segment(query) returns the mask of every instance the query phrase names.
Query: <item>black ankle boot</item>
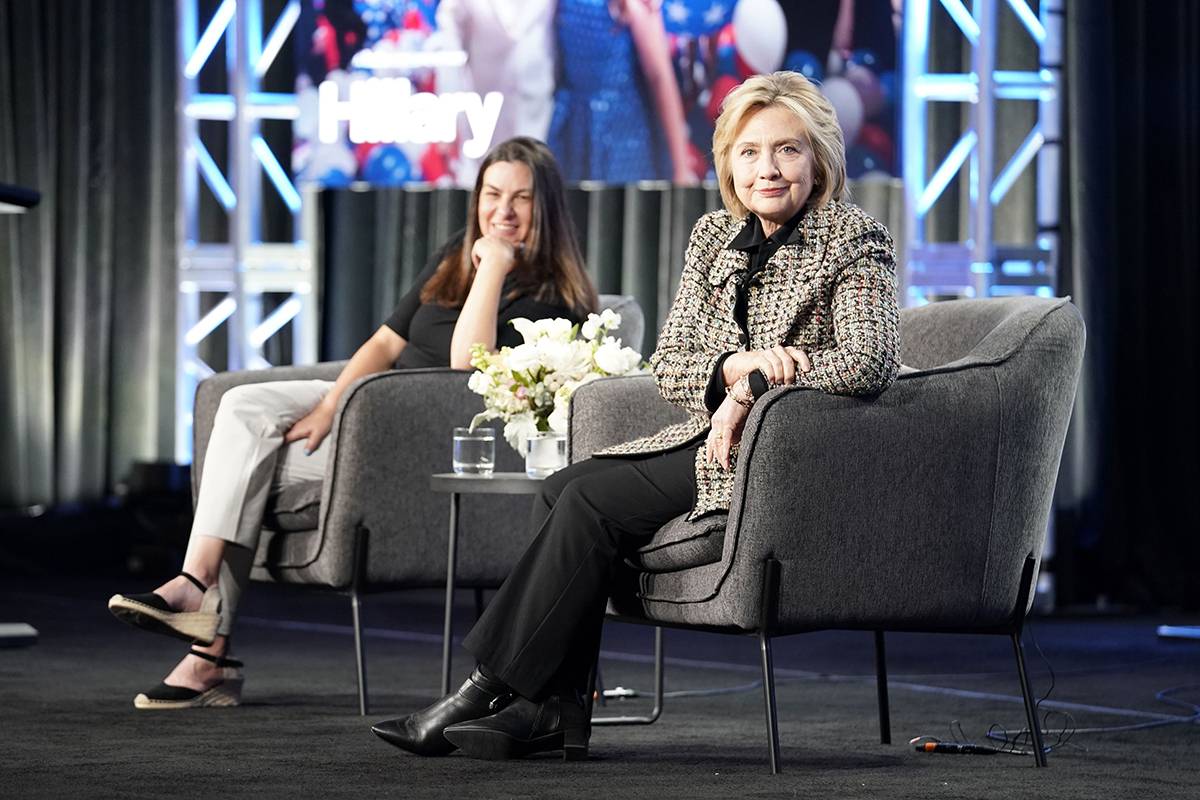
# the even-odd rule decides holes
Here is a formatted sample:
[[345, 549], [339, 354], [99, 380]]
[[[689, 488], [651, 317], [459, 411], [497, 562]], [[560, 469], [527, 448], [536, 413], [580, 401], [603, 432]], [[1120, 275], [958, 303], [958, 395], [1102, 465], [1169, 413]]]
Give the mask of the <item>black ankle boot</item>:
[[563, 749], [565, 760], [586, 760], [590, 735], [590, 721], [580, 698], [572, 693], [551, 696], [539, 704], [518, 696], [503, 710], [490, 716], [456, 724], [445, 729], [443, 736], [471, 757], [493, 760], [517, 758], [538, 752]]
[[385, 721], [373, 726], [372, 731], [389, 743], [407, 751], [426, 756], [441, 756], [451, 752], [457, 747], [445, 739], [442, 733], [447, 726], [493, 714], [505, 707], [515, 696], [507, 686], [499, 680], [486, 677], [478, 666], [467, 681], [455, 692], [450, 694], [423, 710], [403, 718]]

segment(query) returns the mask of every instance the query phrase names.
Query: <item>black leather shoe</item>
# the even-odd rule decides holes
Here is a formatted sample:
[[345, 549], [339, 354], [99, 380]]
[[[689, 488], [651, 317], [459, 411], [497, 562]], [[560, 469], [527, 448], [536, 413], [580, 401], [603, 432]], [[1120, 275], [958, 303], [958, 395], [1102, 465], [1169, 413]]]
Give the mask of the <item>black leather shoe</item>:
[[487, 717], [453, 725], [445, 729], [443, 736], [470, 757], [492, 760], [518, 758], [538, 752], [562, 749], [566, 760], [582, 760], [587, 758], [590, 723], [579, 697], [554, 695], [538, 704], [519, 696], [500, 712]]
[[506, 706], [515, 696], [505, 684], [498, 680], [486, 677], [477, 666], [466, 682], [455, 692], [450, 694], [423, 710], [402, 718], [385, 721], [373, 726], [371, 730], [388, 743], [413, 753], [425, 756], [439, 756], [449, 754], [457, 747], [445, 739], [442, 733], [447, 726], [493, 714]]

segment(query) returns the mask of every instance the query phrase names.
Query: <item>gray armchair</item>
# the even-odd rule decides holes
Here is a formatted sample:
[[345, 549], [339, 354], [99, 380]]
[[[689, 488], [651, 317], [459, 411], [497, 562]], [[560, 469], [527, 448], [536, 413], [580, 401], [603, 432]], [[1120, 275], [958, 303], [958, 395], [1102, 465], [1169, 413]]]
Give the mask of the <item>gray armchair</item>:
[[[876, 398], [839, 397], [793, 387], [774, 389], [757, 402], [746, 423], [730, 512], [688, 523], [681, 517], [668, 524], [630, 560], [631, 580], [610, 597], [609, 616], [626, 621], [756, 636], [760, 642], [772, 772], [780, 768], [771, 647], [772, 637], [822, 629], [862, 629], [875, 633], [881, 740], [890, 741], [883, 631], [890, 630], [1005, 634], [1012, 639], [1037, 765], [1046, 764], [1019, 637], [1029, 607], [1084, 348], [1084, 328], [1078, 311], [1069, 301], [1023, 297], [943, 302], [901, 311], [902, 374], [893, 386]], [[592, 451], [677, 421], [680, 412], [660, 399], [649, 376], [595, 381], [576, 392], [571, 409], [572, 459], [586, 458]]]
[[[367, 714], [367, 689], [360, 607], [364, 593], [410, 588], [431, 588], [445, 585], [448, 508], [444, 497], [429, 491], [429, 474], [450, 470], [450, 435], [452, 427], [464, 425], [483, 408], [481, 398], [467, 389], [469, 371], [438, 368], [386, 372], [368, 376], [353, 384], [340, 400], [331, 434], [322, 446], [331, 448], [325, 479], [294, 486], [270, 498], [252, 574], [255, 581], [318, 586], [350, 594], [354, 628], [360, 713]], [[460, 513], [461, 538], [457, 563], [457, 585], [479, 589], [498, 587], [528, 543], [529, 497], [497, 495], [482, 503], [463, 503]], [[344, 364], [326, 363], [309, 366], [221, 373], [204, 380], [198, 387], [194, 408], [193, 500], [197, 493], [212, 424], [221, 396], [235, 385], [276, 380], [335, 379]], [[600, 297], [601, 308], [612, 308], [622, 315], [622, 326], [612, 334], [638, 350], [643, 337], [643, 313], [632, 297], [607, 295]], [[497, 471], [524, 471], [523, 460], [501, 440], [497, 443]]]

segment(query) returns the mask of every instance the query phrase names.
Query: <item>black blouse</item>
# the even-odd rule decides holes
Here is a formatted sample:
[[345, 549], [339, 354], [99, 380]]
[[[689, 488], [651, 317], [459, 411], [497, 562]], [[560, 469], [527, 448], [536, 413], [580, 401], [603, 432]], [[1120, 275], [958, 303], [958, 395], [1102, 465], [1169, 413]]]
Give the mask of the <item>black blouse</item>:
[[[432, 303], [421, 303], [421, 290], [433, 275], [443, 258], [462, 243], [462, 235], [455, 235], [434, 253], [426, 267], [418, 276], [412, 288], [403, 296], [394, 312], [384, 323], [408, 342], [393, 367], [400, 369], [449, 366], [452, 335], [462, 307], [447, 307]], [[511, 272], [503, 284], [497, 318], [496, 346], [518, 346], [524, 339], [508, 321], [518, 318], [536, 319], [563, 317], [578, 323], [583, 322], [562, 300], [552, 303], [542, 302], [525, 293], [508, 300], [507, 294], [517, 285]]]

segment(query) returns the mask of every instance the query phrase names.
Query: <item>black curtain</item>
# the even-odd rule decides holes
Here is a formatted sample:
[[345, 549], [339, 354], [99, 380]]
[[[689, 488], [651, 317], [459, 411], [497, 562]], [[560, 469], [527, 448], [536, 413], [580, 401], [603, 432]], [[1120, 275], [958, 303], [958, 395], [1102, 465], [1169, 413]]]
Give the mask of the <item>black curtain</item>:
[[1200, 542], [1196, 499], [1200, 490], [1197, 375], [1197, 271], [1200, 265], [1200, 161], [1197, 116], [1200, 105], [1200, 4], [1190, 0], [1157, 0], [1152, 3], [1090, 0], [1067, 3], [1066, 127], [1069, 156], [1064, 161], [1064, 200], [1071, 230], [1064, 289], [1074, 295], [1089, 327], [1085, 369], [1067, 455], [1072, 467], [1060, 495], [1058, 574], [1062, 599], [1088, 602], [1103, 594], [1115, 602], [1142, 607], [1200, 607]]
[[175, 58], [174, 4], [163, 0], [0, 0], [0, 181], [42, 191], [42, 204], [23, 216], [0, 216], [0, 483], [0, 508], [85, 500], [103, 496], [139, 460], [169, 459], [173, 448], [175, 201]]

